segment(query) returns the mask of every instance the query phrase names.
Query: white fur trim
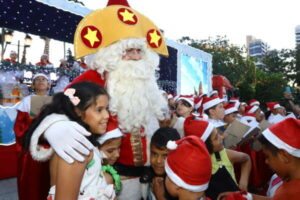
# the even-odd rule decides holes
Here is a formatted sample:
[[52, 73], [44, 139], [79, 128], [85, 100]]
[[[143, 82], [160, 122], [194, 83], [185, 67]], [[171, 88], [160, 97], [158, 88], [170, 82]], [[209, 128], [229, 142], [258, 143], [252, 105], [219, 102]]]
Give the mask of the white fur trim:
[[69, 120], [65, 115], [59, 114], [52, 114], [48, 116], [47, 116], [35, 130], [31, 138], [30, 145], [30, 151], [31, 155], [34, 160], [43, 161], [49, 160], [53, 153], [53, 149], [51, 147], [49, 148], [45, 148], [42, 146], [41, 146], [38, 144], [40, 136], [53, 124], [59, 121], [69, 121]]
[[214, 99], [203, 104], [203, 109], [204, 111], [220, 103], [224, 102], [224, 99], [221, 99], [217, 98], [215, 99]]
[[255, 105], [256, 106], [254, 106], [247, 112], [251, 113], [254, 113], [259, 107]]
[[253, 198], [252, 194], [247, 192], [247, 194], [243, 194], [243, 198], [244, 197], [248, 200], [253, 200]]
[[261, 104], [257, 101], [253, 101], [255, 102], [250, 103], [250, 106], [255, 105], [259, 105]]
[[213, 128], [215, 127], [212, 123], [208, 122], [208, 126], [201, 137], [201, 139], [205, 142], [212, 132]]
[[205, 191], [208, 187], [209, 182], [206, 183], [201, 185], [191, 185], [186, 183], [176, 174], [175, 174], [169, 166], [166, 158], [165, 165], [165, 170], [169, 178], [178, 186], [193, 192], [200, 192]]
[[214, 90], [210, 92], [209, 97], [210, 97], [215, 94], [218, 94], [218, 91], [216, 90]]
[[284, 108], [281, 106], [280, 105], [280, 104], [276, 104], [275, 106], [274, 104], [274, 109], [280, 108]]
[[168, 141], [167, 145], [167, 149], [171, 150], [175, 150], [176, 149], [178, 145], [177, 145], [176, 141]]
[[230, 108], [225, 110], [225, 115], [232, 114], [230, 113], [238, 112], [237, 108], [235, 107]]
[[195, 109], [201, 108], [200, 107], [202, 103], [203, 99], [201, 99], [195, 106], [194, 105]]
[[105, 143], [106, 141], [110, 139], [122, 137], [123, 135], [123, 133], [119, 130], [121, 129], [117, 128], [113, 130], [112, 130], [108, 132], [107, 132], [100, 137], [99, 137], [98, 141], [101, 145]]
[[187, 101], [192, 107], [194, 107], [194, 103], [191, 98], [183, 97], [179, 97], [179, 99], [178, 97], [176, 101], [183, 100]]
[[300, 149], [295, 148], [289, 145], [276, 136], [275, 134], [270, 131], [270, 129], [266, 129], [262, 134], [266, 137], [266, 139], [274, 145], [279, 149], [283, 149], [287, 151], [290, 154], [296, 157], [300, 158]]

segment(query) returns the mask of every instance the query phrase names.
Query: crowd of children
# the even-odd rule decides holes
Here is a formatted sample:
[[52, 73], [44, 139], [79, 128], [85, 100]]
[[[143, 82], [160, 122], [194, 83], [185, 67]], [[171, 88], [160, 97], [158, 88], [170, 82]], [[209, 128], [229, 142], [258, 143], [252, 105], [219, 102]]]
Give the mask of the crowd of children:
[[[140, 181], [147, 185], [147, 192], [144, 199], [153, 200], [179, 199], [183, 200], [196, 199], [250, 200], [261, 199], [285, 199], [296, 200], [299, 195], [297, 188], [300, 182], [299, 171], [300, 144], [298, 135], [300, 131], [300, 124], [299, 120], [284, 116], [283, 107], [276, 103], [266, 103], [273, 117], [268, 121], [271, 125], [259, 135], [257, 140], [262, 144], [262, 152], [267, 163], [275, 174], [269, 183], [268, 198], [247, 192], [262, 192], [250, 187], [251, 181], [250, 175], [256, 169], [251, 162], [255, 162], [250, 155], [235, 146], [230, 149], [224, 147], [224, 130], [236, 120], [253, 120], [257, 122], [261, 122], [266, 119], [259, 107], [259, 102], [253, 100], [247, 105], [233, 98], [224, 107], [224, 101], [216, 97], [201, 97], [201, 103], [192, 101], [193, 97], [182, 96], [174, 100], [175, 104], [169, 107], [175, 109], [176, 119], [182, 118], [183, 137], [179, 134], [176, 128], [170, 127], [161, 127], [153, 134], [150, 144], [150, 166], [146, 167]], [[50, 185], [47, 199], [116, 199], [119, 192], [127, 186], [121, 184], [120, 176], [113, 166], [119, 157], [121, 142], [123, 134], [118, 128], [117, 122], [110, 117], [107, 109], [109, 99], [105, 90], [97, 85], [89, 82], [73, 83], [64, 92], [58, 93], [54, 96], [52, 102], [43, 108], [38, 118], [34, 120], [22, 138], [23, 142], [23, 151], [29, 151], [33, 157], [38, 156], [37, 150], [34, 145], [38, 143], [37, 139], [31, 138], [33, 132], [43, 132], [48, 126], [37, 126], [44, 123], [43, 119], [48, 116], [48, 123], [53, 124], [63, 121], [73, 121], [83, 126], [93, 134], [88, 138], [94, 146], [92, 153], [86, 157], [84, 162], [76, 162], [71, 164], [59, 157], [56, 153], [47, 155], [51, 158], [49, 163]], [[36, 74], [33, 79], [38, 95], [45, 95], [47, 90], [47, 76], [40, 74]], [[19, 106], [21, 112], [29, 112], [28, 103], [24, 101]], [[198, 110], [193, 109], [198, 103]], [[280, 119], [276, 115], [281, 115]], [[129, 193], [131, 188], [127, 188]]]

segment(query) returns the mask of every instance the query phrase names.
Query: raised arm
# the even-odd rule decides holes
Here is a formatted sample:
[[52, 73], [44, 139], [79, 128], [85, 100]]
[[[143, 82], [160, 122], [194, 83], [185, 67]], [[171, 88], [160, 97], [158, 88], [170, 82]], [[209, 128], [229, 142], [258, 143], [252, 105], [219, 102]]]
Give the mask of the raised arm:
[[249, 155], [246, 154], [241, 152], [233, 151], [235, 150], [226, 149], [227, 153], [228, 156], [232, 164], [236, 163], [240, 163], [241, 165], [241, 173], [239, 183], [239, 188], [242, 190], [247, 191], [248, 183], [249, 178], [251, 170], [251, 161]]

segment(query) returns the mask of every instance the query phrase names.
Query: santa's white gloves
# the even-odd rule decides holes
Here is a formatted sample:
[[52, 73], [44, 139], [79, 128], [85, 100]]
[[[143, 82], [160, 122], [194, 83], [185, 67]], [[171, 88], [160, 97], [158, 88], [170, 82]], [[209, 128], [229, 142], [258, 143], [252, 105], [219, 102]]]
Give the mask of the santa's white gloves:
[[88, 140], [85, 136], [89, 136], [92, 134], [83, 127], [77, 123], [73, 121], [61, 121], [55, 123], [48, 128], [45, 132], [44, 136], [56, 153], [64, 160], [69, 163], [73, 163], [74, 159], [80, 162], [84, 162], [84, 157], [78, 153], [80, 153], [85, 155], [89, 155], [90, 151], [94, 147]]

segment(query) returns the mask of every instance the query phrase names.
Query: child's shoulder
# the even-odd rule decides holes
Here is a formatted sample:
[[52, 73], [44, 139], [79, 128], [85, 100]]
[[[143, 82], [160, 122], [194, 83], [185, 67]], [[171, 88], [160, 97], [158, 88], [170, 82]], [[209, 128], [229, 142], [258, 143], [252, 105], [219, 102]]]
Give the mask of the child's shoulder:
[[271, 199], [273, 200], [292, 199], [299, 199], [300, 195], [300, 189], [299, 191], [300, 185], [300, 179], [295, 179], [288, 182], [284, 181], [282, 185], [280, 186], [275, 194], [274, 198]]

